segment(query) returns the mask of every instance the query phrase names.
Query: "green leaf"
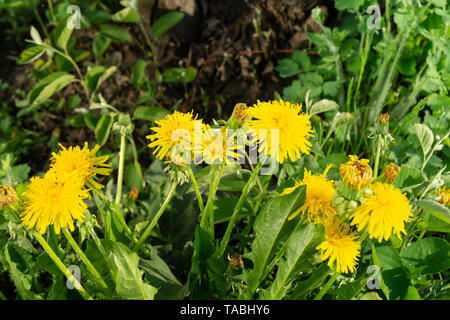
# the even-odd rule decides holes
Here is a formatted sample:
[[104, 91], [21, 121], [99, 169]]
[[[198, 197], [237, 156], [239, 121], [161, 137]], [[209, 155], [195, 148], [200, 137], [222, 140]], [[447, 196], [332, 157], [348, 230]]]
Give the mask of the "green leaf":
[[109, 78], [117, 69], [117, 67], [115, 66], [111, 66], [102, 73], [98, 79], [95, 90], [96, 89], [97, 90], [105, 80]]
[[450, 224], [450, 210], [445, 206], [438, 202], [433, 200], [423, 199], [424, 200], [419, 200], [415, 202], [415, 205], [421, 208], [426, 212], [432, 214], [432, 215], [448, 224]]
[[156, 249], [151, 249], [149, 259], [140, 259], [140, 267], [146, 272], [148, 280], [153, 285], [159, 289], [155, 297], [155, 300], [182, 300], [187, 293], [188, 287], [188, 282], [184, 287], [173, 274], [166, 262], [158, 256]]
[[31, 106], [36, 105], [43, 102], [75, 80], [75, 76], [62, 72], [60, 73], [54, 73], [41, 80], [38, 84], [35, 85], [30, 93], [29, 100]]
[[197, 70], [193, 67], [191, 66], [187, 68], [170, 68], [165, 70], [163, 74], [163, 80], [166, 82], [182, 82], [187, 83], [192, 81], [196, 78]]
[[155, 39], [159, 37], [165, 33], [183, 19], [184, 15], [184, 13], [180, 12], [170, 12], [162, 16], [156, 21], [155, 22], [152, 27], [152, 33]]
[[246, 297], [251, 298], [257, 289], [261, 281], [267, 264], [279, 240], [279, 237], [287, 219], [292, 210], [296, 208], [296, 204], [300, 205], [304, 202], [306, 195], [305, 187], [301, 186], [292, 193], [287, 195], [276, 197], [269, 199], [255, 220], [254, 227], [255, 239], [251, 246], [251, 252], [244, 256], [253, 261], [253, 269], [249, 271], [245, 270], [243, 275], [247, 285]]
[[100, 33], [101, 35], [109, 38], [123, 43], [129, 43], [132, 41], [131, 34], [125, 29], [121, 27], [113, 25], [108, 24], [104, 24], [100, 26]]
[[109, 136], [111, 129], [112, 126], [114, 122], [114, 118], [115, 117], [108, 113], [103, 115], [102, 116], [98, 122], [96, 127], [95, 130], [95, 134], [97, 142], [100, 146], [103, 146], [106, 142]]
[[143, 184], [143, 178], [142, 171], [141, 167], [139, 163], [135, 163], [135, 164], [128, 165], [125, 172], [125, 182], [128, 188], [138, 187], [139, 192], [142, 192]]
[[405, 265], [409, 268], [416, 268], [425, 267], [421, 272], [423, 274], [431, 274], [444, 271], [450, 267], [450, 246], [448, 242], [441, 238], [430, 237], [428, 238], [422, 239], [412, 243], [401, 252], [401, 257]]
[[311, 264], [310, 258], [316, 253], [316, 248], [324, 239], [324, 231], [322, 227], [316, 226], [311, 223], [301, 225], [294, 232], [288, 241], [286, 251], [282, 258], [278, 263], [278, 270], [275, 279], [269, 289], [264, 292], [263, 298], [271, 300], [279, 300], [283, 298], [291, 287], [292, 283], [296, 278], [298, 274]]
[[335, 3], [335, 5], [336, 9], [341, 10], [349, 10], [350, 12], [354, 12], [358, 10], [360, 6], [361, 6], [364, 4], [364, 0], [336, 0]]
[[22, 299], [27, 300], [31, 300], [42, 299], [42, 297], [31, 291], [32, 278], [32, 274], [22, 273], [19, 269], [17, 263], [12, 260], [10, 253], [9, 245], [5, 245], [4, 250], [4, 259], [7, 263], [7, 267], [11, 276], [11, 280], [12, 280], [18, 292]]
[[281, 60], [280, 61], [279, 59], [278, 64], [274, 69], [278, 71], [281, 78], [287, 78], [295, 75], [299, 73], [300, 70], [297, 63], [291, 59], [290, 58], [286, 58]]
[[341, 126], [348, 123], [356, 118], [356, 117], [354, 114], [346, 112], [338, 112], [334, 118], [333, 117], [332, 128], [336, 129]]
[[323, 90], [324, 94], [329, 96], [333, 97], [337, 96], [338, 92], [339, 92], [340, 86], [338, 81], [325, 81], [323, 85]]
[[43, 43], [42, 39], [39, 33], [35, 27], [33, 26], [31, 26], [30, 33], [30, 35], [33, 41], [38, 45]]
[[62, 29], [57, 38], [56, 43], [57, 47], [58, 47], [64, 50], [67, 50], [67, 44], [72, 34], [74, 28], [70, 28], [67, 26], [72, 25], [70, 26], [75, 26], [75, 22], [78, 17], [76, 12], [66, 20]]
[[297, 284], [293, 289], [291, 294], [286, 298], [293, 300], [299, 300], [305, 298], [308, 293], [322, 285], [329, 274], [330, 270], [326, 263], [322, 263], [320, 267], [314, 270], [310, 277], [305, 280], [298, 282]]
[[334, 101], [326, 99], [323, 99], [313, 104], [310, 109], [309, 112], [310, 115], [314, 115], [320, 113], [332, 110], [337, 109], [339, 108], [338, 104]]
[[311, 61], [307, 53], [301, 51], [295, 50], [291, 58], [303, 69], [308, 69], [311, 65]]
[[108, 299], [112, 299], [111, 295], [115, 289], [115, 283], [112, 277], [111, 269], [108, 264], [108, 258], [106, 254], [110, 252], [113, 244], [113, 241], [105, 239], [100, 239], [100, 250], [93, 239], [88, 239], [86, 246], [85, 254], [89, 260], [94, 266], [101, 276], [107, 285], [110, 291], [108, 294]]
[[120, 297], [126, 299], [153, 300], [154, 296], [157, 292], [157, 289], [151, 285], [143, 282], [143, 272], [138, 268], [139, 260], [138, 255], [129, 249], [123, 244], [118, 242], [114, 242], [108, 257], [108, 261], [113, 273], [113, 278], [116, 284], [116, 294]]
[[366, 273], [363, 273], [357, 277], [354, 281], [347, 283], [338, 288], [334, 290], [329, 290], [328, 293], [332, 295], [336, 295], [336, 299], [339, 300], [349, 300], [355, 297], [367, 284], [367, 279], [368, 277]]
[[432, 132], [426, 125], [417, 123], [414, 126], [415, 131], [418, 137], [423, 151], [424, 157], [425, 158], [428, 153], [433, 145], [434, 137]]
[[87, 71], [87, 72], [85, 76], [86, 82], [88, 88], [91, 92], [95, 90], [96, 89], [98, 80], [101, 75], [105, 70], [105, 67], [103, 66], [96, 66]]
[[401, 73], [405, 75], [412, 75], [416, 73], [416, 61], [414, 58], [410, 57], [406, 57], [399, 60], [398, 68], [400, 72]]
[[419, 185], [425, 181], [425, 179], [421, 171], [413, 167], [406, 165], [402, 165], [401, 170], [394, 183], [395, 186], [401, 189], [406, 188], [412, 188]]
[[112, 17], [113, 20], [117, 22], [124, 22], [137, 23], [141, 20], [138, 13], [135, 9], [127, 7], [115, 13]]
[[163, 108], [154, 106], [150, 107], [146, 106], [142, 106], [135, 110], [133, 115], [133, 119], [151, 121], [161, 120], [162, 119], [170, 113], [168, 110]]
[[96, 35], [94, 38], [92, 45], [92, 49], [94, 54], [97, 58], [101, 57], [110, 45], [111, 43], [111, 39], [107, 37], [105, 37], [101, 35]]
[[427, 231], [440, 232], [450, 233], [450, 224], [436, 218], [432, 218], [434, 219], [430, 219], [427, 221], [423, 221], [418, 223], [417, 228], [421, 230]]
[[364, 294], [358, 299], [361, 300], [382, 300], [376, 292], [368, 292]]
[[407, 11], [408, 10], [404, 8], [399, 10], [394, 13], [394, 21], [400, 31], [405, 31], [415, 24], [415, 20], [413, 15], [412, 15]]
[[410, 285], [408, 288], [408, 289], [404, 298], [404, 300], [421, 300], [421, 299], [420, 295], [418, 291], [414, 286]]
[[146, 60], [138, 59], [135, 64], [133, 68], [132, 77], [131, 81], [134, 86], [139, 89], [142, 85], [144, 83], [145, 77], [145, 72], [147, 64]]
[[42, 56], [45, 51], [45, 47], [37, 45], [38, 46], [33, 46], [29, 47], [22, 51], [22, 52], [17, 60], [18, 65], [19, 64], [24, 64], [29, 63], [37, 59], [41, 56]]
[[431, 0], [431, 1], [435, 6], [445, 8], [445, 7], [447, 3], [447, 1], [445, 0]]
[[391, 300], [401, 299], [405, 296], [408, 287], [410, 283], [406, 270], [398, 253], [395, 249], [388, 245], [376, 245], [375, 248], [378, 259], [379, 266], [381, 270], [381, 274], [382, 280], [387, 288], [389, 296], [387, 298]]

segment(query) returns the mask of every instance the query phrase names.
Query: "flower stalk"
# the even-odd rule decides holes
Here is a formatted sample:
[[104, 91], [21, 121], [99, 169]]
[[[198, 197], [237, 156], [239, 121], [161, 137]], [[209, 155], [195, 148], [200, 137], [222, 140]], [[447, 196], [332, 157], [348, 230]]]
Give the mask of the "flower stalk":
[[104, 289], [108, 290], [108, 287], [103, 279], [99, 273], [95, 268], [87, 257], [78, 245], [74, 239], [71, 234], [67, 229], [63, 228], [62, 230], [64, 235], [68, 241], [71, 246], [72, 247], [79, 257], [87, 267], [88, 269], [92, 274], [98, 282]]
[[187, 168], [188, 173], [190, 177], [191, 182], [197, 197], [198, 203], [200, 210], [200, 212], [203, 212], [204, 208], [204, 206], [200, 191], [198, 185], [193, 171], [191, 167], [191, 166], [188, 165]]
[[126, 146], [126, 135], [122, 133], [121, 134], [121, 142], [119, 158], [118, 178], [117, 183], [117, 190], [115, 202], [119, 205], [121, 201], [122, 195], [123, 174], [124, 172], [124, 158]]
[[314, 300], [321, 300], [323, 297], [325, 295], [336, 280], [340, 273], [336, 272], [330, 277], [330, 278], [325, 285], [315, 297]]
[[135, 252], [137, 252], [140, 248], [143, 243], [147, 238], [157, 223], [159, 219], [164, 212], [168, 204], [172, 198], [174, 194], [177, 184], [176, 182], [173, 182], [171, 186], [168, 194], [162, 205], [159, 210], [154, 217], [149, 223], [146, 227], [142, 235], [138, 240], [133, 250]]
[[263, 163], [259, 162], [256, 166], [247, 182], [235, 207], [232, 215], [223, 238], [222, 239], [221, 244], [219, 250], [219, 255], [223, 255], [224, 252], [229, 241], [230, 236], [236, 222], [239, 213], [245, 200], [255, 183], [260, 170], [262, 167]]
[[63, 274], [67, 277], [74, 287], [80, 294], [85, 300], [94, 300], [83, 287], [79, 282], [67, 268], [42, 236], [38, 231], [32, 231], [37, 240], [41, 245], [52, 260], [57, 266]]

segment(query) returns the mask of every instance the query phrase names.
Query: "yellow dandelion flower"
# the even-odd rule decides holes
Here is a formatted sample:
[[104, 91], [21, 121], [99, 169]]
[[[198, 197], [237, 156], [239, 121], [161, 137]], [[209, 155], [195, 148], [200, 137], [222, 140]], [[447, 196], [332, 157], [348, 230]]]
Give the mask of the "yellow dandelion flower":
[[339, 170], [341, 176], [345, 183], [351, 187], [360, 189], [367, 186], [371, 183], [372, 179], [372, 170], [368, 164], [370, 160], [366, 159], [362, 159], [358, 160], [358, 156], [354, 155], [349, 155], [350, 160], [345, 163], [340, 165]]
[[190, 161], [192, 155], [194, 134], [194, 123], [197, 117], [194, 118], [192, 113], [183, 113], [176, 111], [172, 114], [169, 114], [163, 119], [154, 122], [159, 126], [150, 128], [156, 133], [146, 136], [147, 139], [151, 140], [151, 144], [147, 145], [151, 148], [155, 148], [154, 153], [158, 159], [163, 160], [167, 155], [171, 155], [173, 158], [172, 151], [187, 157]]
[[11, 205], [17, 201], [18, 197], [16, 191], [12, 188], [1, 184], [0, 189], [0, 208], [6, 207]]
[[56, 234], [59, 234], [61, 228], [69, 228], [72, 232], [74, 228], [73, 219], [83, 221], [85, 216], [84, 213], [88, 206], [82, 200], [88, 197], [88, 190], [83, 189], [83, 184], [76, 172], [68, 174], [57, 175], [54, 170], [50, 170], [45, 174], [44, 178], [36, 177], [31, 178], [30, 183], [27, 189], [23, 194], [24, 198], [24, 209], [21, 215], [23, 224], [30, 228], [34, 228], [41, 233], [45, 233], [48, 226], [53, 225]]
[[307, 211], [308, 214], [307, 221], [316, 223], [320, 223], [330, 217], [335, 211], [335, 207], [331, 204], [334, 194], [333, 180], [329, 180], [325, 177], [328, 171], [333, 165], [329, 164], [322, 175], [314, 175], [306, 169], [304, 171], [304, 177], [301, 181], [297, 181], [293, 187], [284, 189], [282, 193], [283, 195], [291, 193], [299, 187], [299, 186], [306, 185], [306, 196], [305, 203], [289, 217], [289, 220], [294, 219], [301, 211], [303, 215]]
[[335, 216], [326, 221], [325, 224], [325, 241], [315, 248], [321, 251], [321, 259], [324, 261], [329, 260], [327, 264], [331, 267], [334, 263], [337, 272], [344, 273], [354, 272], [357, 264], [361, 245], [356, 239], [356, 235], [352, 234], [348, 227], [342, 224]]
[[313, 131], [311, 125], [310, 116], [300, 112], [303, 106], [283, 101], [278, 101], [262, 102], [258, 101], [256, 105], [247, 109], [247, 114], [253, 118], [247, 121], [248, 132], [254, 134], [254, 140], [259, 143], [259, 151], [276, 158], [279, 163], [283, 163], [285, 159], [295, 160], [301, 158], [301, 153], [308, 154], [310, 153], [311, 142], [307, 139], [312, 136]]
[[[243, 145], [239, 142], [235, 133], [224, 126], [219, 129], [213, 129], [208, 125], [203, 125], [203, 132], [202, 143], [194, 146], [196, 156], [201, 156], [204, 161], [209, 164], [218, 163], [224, 163], [228, 165], [233, 164], [234, 160], [238, 160], [242, 158], [242, 153]], [[195, 162], [200, 162], [198, 158]]]
[[437, 197], [438, 195], [437, 201], [444, 205], [449, 206], [450, 204], [450, 189], [446, 188], [447, 187], [443, 187], [439, 189], [438, 193]]
[[55, 171], [56, 175], [59, 176], [70, 174], [72, 172], [76, 172], [80, 180], [86, 185], [94, 190], [103, 188], [103, 185], [93, 179], [98, 175], [109, 175], [112, 169], [110, 164], [106, 163], [108, 159], [108, 155], [97, 157], [95, 155], [100, 148], [97, 144], [92, 150], [89, 150], [87, 141], [82, 149], [80, 146], [66, 148], [60, 144], [61, 150], [57, 153], [52, 153], [51, 164], [51, 169]]
[[394, 163], [389, 163], [391, 164], [387, 165], [384, 171], [384, 176], [387, 182], [392, 183], [394, 182], [401, 170], [401, 168]]
[[406, 196], [401, 191], [390, 184], [378, 182], [371, 186], [373, 194], [367, 196], [362, 204], [358, 207], [355, 210], [351, 224], [357, 226], [358, 231], [362, 231], [366, 226], [370, 238], [377, 239], [380, 243], [383, 239], [388, 240], [392, 234], [396, 234], [400, 238], [402, 233], [406, 233], [404, 224], [409, 221], [412, 215], [410, 205]]

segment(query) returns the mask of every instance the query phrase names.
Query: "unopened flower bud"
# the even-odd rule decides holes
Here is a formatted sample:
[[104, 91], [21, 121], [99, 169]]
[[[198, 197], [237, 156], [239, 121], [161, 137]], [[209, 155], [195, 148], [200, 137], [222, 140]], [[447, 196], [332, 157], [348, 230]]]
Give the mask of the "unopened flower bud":
[[389, 118], [390, 118], [388, 113], [384, 113], [386, 114], [380, 114], [379, 119], [378, 117], [378, 122], [383, 124], [387, 124], [389, 122]]
[[239, 103], [237, 104], [236, 104], [233, 110], [232, 116], [230, 118], [228, 122], [230, 128], [235, 129], [240, 128], [243, 123], [247, 118], [248, 116], [247, 112], [248, 106], [244, 103]]
[[139, 191], [137, 187], [135, 186], [134, 186], [129, 193], [129, 195], [128, 195], [131, 200], [135, 200], [137, 199], [139, 195]]
[[384, 176], [387, 182], [392, 183], [394, 182], [398, 175], [401, 169], [401, 168], [394, 163], [389, 163], [391, 164], [387, 165], [384, 171]]

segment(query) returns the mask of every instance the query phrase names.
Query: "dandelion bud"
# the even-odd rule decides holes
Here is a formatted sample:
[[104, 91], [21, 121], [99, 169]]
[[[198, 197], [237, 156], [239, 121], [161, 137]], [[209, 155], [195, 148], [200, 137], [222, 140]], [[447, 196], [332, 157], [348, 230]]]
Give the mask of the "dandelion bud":
[[379, 119], [378, 117], [378, 122], [376, 126], [376, 132], [381, 135], [387, 135], [389, 130], [389, 114], [387, 113], [385, 114], [380, 114]]
[[16, 191], [12, 188], [7, 186], [2, 185], [1, 187], [0, 185], [0, 208], [6, 207], [11, 205], [12, 204], [17, 201], [18, 198], [17, 195]]
[[394, 182], [398, 175], [401, 169], [401, 168], [394, 163], [389, 163], [391, 164], [387, 165], [384, 171], [384, 176], [387, 182], [392, 183]]
[[60, 128], [56, 127], [52, 132], [52, 135], [56, 136], [54, 137], [59, 137], [61, 132]]
[[135, 200], [137, 199], [139, 195], [139, 191], [137, 187], [135, 186], [134, 186], [129, 193], [129, 195], [128, 195], [131, 200]]
[[235, 105], [235, 106], [232, 114], [228, 121], [228, 123], [229, 127], [233, 129], [237, 129], [241, 127], [244, 121], [246, 120], [248, 116], [247, 112], [248, 106], [244, 103], [239, 103]]
[[380, 114], [379, 119], [378, 117], [378, 122], [384, 124], [390, 123], [389, 122], [389, 118], [390, 118], [388, 113], [384, 113], [386, 114]]

